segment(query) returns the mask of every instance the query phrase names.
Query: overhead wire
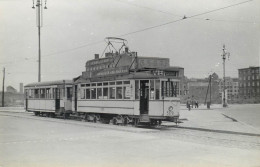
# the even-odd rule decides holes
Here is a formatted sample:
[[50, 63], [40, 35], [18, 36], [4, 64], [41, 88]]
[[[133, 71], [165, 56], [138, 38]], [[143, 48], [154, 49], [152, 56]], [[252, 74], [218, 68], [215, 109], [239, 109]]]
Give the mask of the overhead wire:
[[[234, 4], [219, 8], [212, 10], [197, 14], [190, 16], [185, 16], [184, 14], [184, 17], [180, 19], [175, 20], [161, 24], [153, 26], [138, 30], [130, 32], [123, 34], [121, 34], [115, 37], [120, 37], [129, 35], [145, 31], [156, 28], [171, 24], [182, 21], [188, 19], [207, 14], [215, 12], [229, 8], [243, 4], [248, 3], [253, 1], [255, 0], [248, 0], [246, 1], [245, 1]], [[86, 44], [76, 47], [68, 49], [65, 50], [52, 53], [43, 55], [43, 57], [47, 57], [51, 56], [65, 53], [70, 52], [75, 50], [80, 49], [85, 47], [94, 45], [99, 44], [105, 42], [102, 40]], [[160, 11], [163, 13], [168, 13], [166, 12]], [[6, 63], [0, 63], [1, 64], [8, 64]], [[152, 8], [148, 8], [146, 9], [150, 9]], [[22, 60], [25, 61], [27, 60]], [[177, 14], [176, 16], [178, 16]]]
[[[181, 17], [182, 19], [183, 15], [179, 15], [166, 11], [164, 11], [148, 7], [140, 5], [139, 5], [132, 3], [120, 0], [115, 0], [115, 1], [126, 4], [132, 6], [140, 8], [142, 8], [153, 11], [169, 15], [177, 17]], [[191, 18], [194, 19], [208, 21], [218, 21], [229, 22], [244, 23], [256, 23], [251, 21], [246, 21], [230, 20], [224, 20], [204, 18]]]

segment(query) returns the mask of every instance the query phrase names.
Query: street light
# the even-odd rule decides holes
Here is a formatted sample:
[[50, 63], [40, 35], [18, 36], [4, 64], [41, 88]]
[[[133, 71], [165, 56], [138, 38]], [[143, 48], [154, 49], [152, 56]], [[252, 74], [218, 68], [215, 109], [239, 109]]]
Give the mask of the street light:
[[[40, 35], [40, 28], [41, 28], [43, 24], [42, 23], [42, 0], [37, 0], [36, 4], [34, 7], [34, 0], [33, 0], [33, 4], [32, 8], [35, 9], [35, 6], [37, 7], [36, 14], [36, 20], [37, 24], [36, 22], [38, 28], [39, 44], [39, 50], [38, 55], [39, 53], [38, 57], [39, 61], [38, 59], [38, 82], [41, 82], [41, 50]], [[47, 0], [45, 0], [45, 5], [44, 9], [47, 9], [46, 4]]]
[[226, 50], [225, 45], [223, 45], [223, 49], [221, 50], [223, 50], [223, 54], [221, 55], [223, 60], [223, 107], [227, 107], [226, 99], [225, 95], [226, 97], [225, 92], [226, 89], [225, 84], [225, 61], [227, 56], [229, 60], [230, 53], [228, 52], [226, 52]]

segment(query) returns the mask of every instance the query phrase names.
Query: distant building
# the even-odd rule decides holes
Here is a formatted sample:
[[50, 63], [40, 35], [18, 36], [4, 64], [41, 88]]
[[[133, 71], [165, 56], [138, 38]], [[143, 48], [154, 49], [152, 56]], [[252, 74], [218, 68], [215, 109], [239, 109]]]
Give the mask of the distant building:
[[247, 102], [258, 103], [260, 102], [260, 67], [250, 67], [248, 68], [238, 69], [239, 81], [239, 95], [243, 100]]
[[6, 91], [7, 92], [13, 93], [17, 93], [17, 90], [11, 86], [7, 86]]
[[[198, 78], [192, 78], [190, 79], [186, 78], [184, 85], [183, 83], [185, 90], [183, 95], [182, 93], [182, 99], [181, 97], [182, 103], [185, 103], [187, 100], [189, 96], [191, 99], [199, 101], [200, 104], [205, 102], [205, 99], [207, 102], [210, 101], [210, 93], [211, 91], [211, 102], [214, 103], [220, 103], [219, 90], [218, 86], [219, 82], [218, 74], [214, 73], [211, 76], [211, 89], [210, 91], [209, 83], [209, 78], [200, 79]], [[207, 96], [207, 100], [206, 98]]]
[[[230, 103], [237, 102], [237, 101], [239, 97], [239, 87], [238, 78], [225, 77], [225, 85], [227, 92], [227, 97], [228, 103]], [[220, 80], [219, 83], [219, 95], [222, 96], [224, 84], [223, 85], [223, 80]]]

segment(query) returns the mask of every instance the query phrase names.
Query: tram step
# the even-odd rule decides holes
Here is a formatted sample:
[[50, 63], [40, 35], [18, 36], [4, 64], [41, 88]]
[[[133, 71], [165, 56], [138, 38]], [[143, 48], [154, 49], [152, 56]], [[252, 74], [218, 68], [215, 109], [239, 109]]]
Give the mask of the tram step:
[[141, 115], [140, 118], [140, 122], [150, 122], [150, 119], [148, 115]]

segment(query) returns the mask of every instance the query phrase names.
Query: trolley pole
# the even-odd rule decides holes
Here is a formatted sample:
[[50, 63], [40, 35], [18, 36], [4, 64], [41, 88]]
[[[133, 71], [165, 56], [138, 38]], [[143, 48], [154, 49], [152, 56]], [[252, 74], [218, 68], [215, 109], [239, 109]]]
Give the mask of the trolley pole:
[[225, 92], [226, 88], [225, 83], [225, 61], [228, 55], [228, 59], [230, 55], [230, 53], [226, 52], [225, 44], [224, 46], [223, 44], [223, 48], [222, 51], [223, 49], [223, 54], [221, 55], [223, 60], [223, 107], [227, 107], [227, 102], [225, 101], [227, 101]]
[[[37, 7], [36, 14], [36, 25], [38, 28], [38, 82], [41, 82], [41, 37], [40, 39], [41, 33], [41, 27], [43, 26], [42, 21], [43, 23], [42, 12], [42, 0], [37, 0], [36, 4], [34, 7], [34, 0], [33, 0], [33, 4], [32, 8], [35, 9], [35, 6]], [[44, 9], [47, 9], [46, 5], [46, 1], [48, 0], [45, 0], [45, 5]]]
[[3, 80], [2, 93], [2, 107], [4, 107], [4, 90], [5, 76], [5, 67], [3, 70]]

